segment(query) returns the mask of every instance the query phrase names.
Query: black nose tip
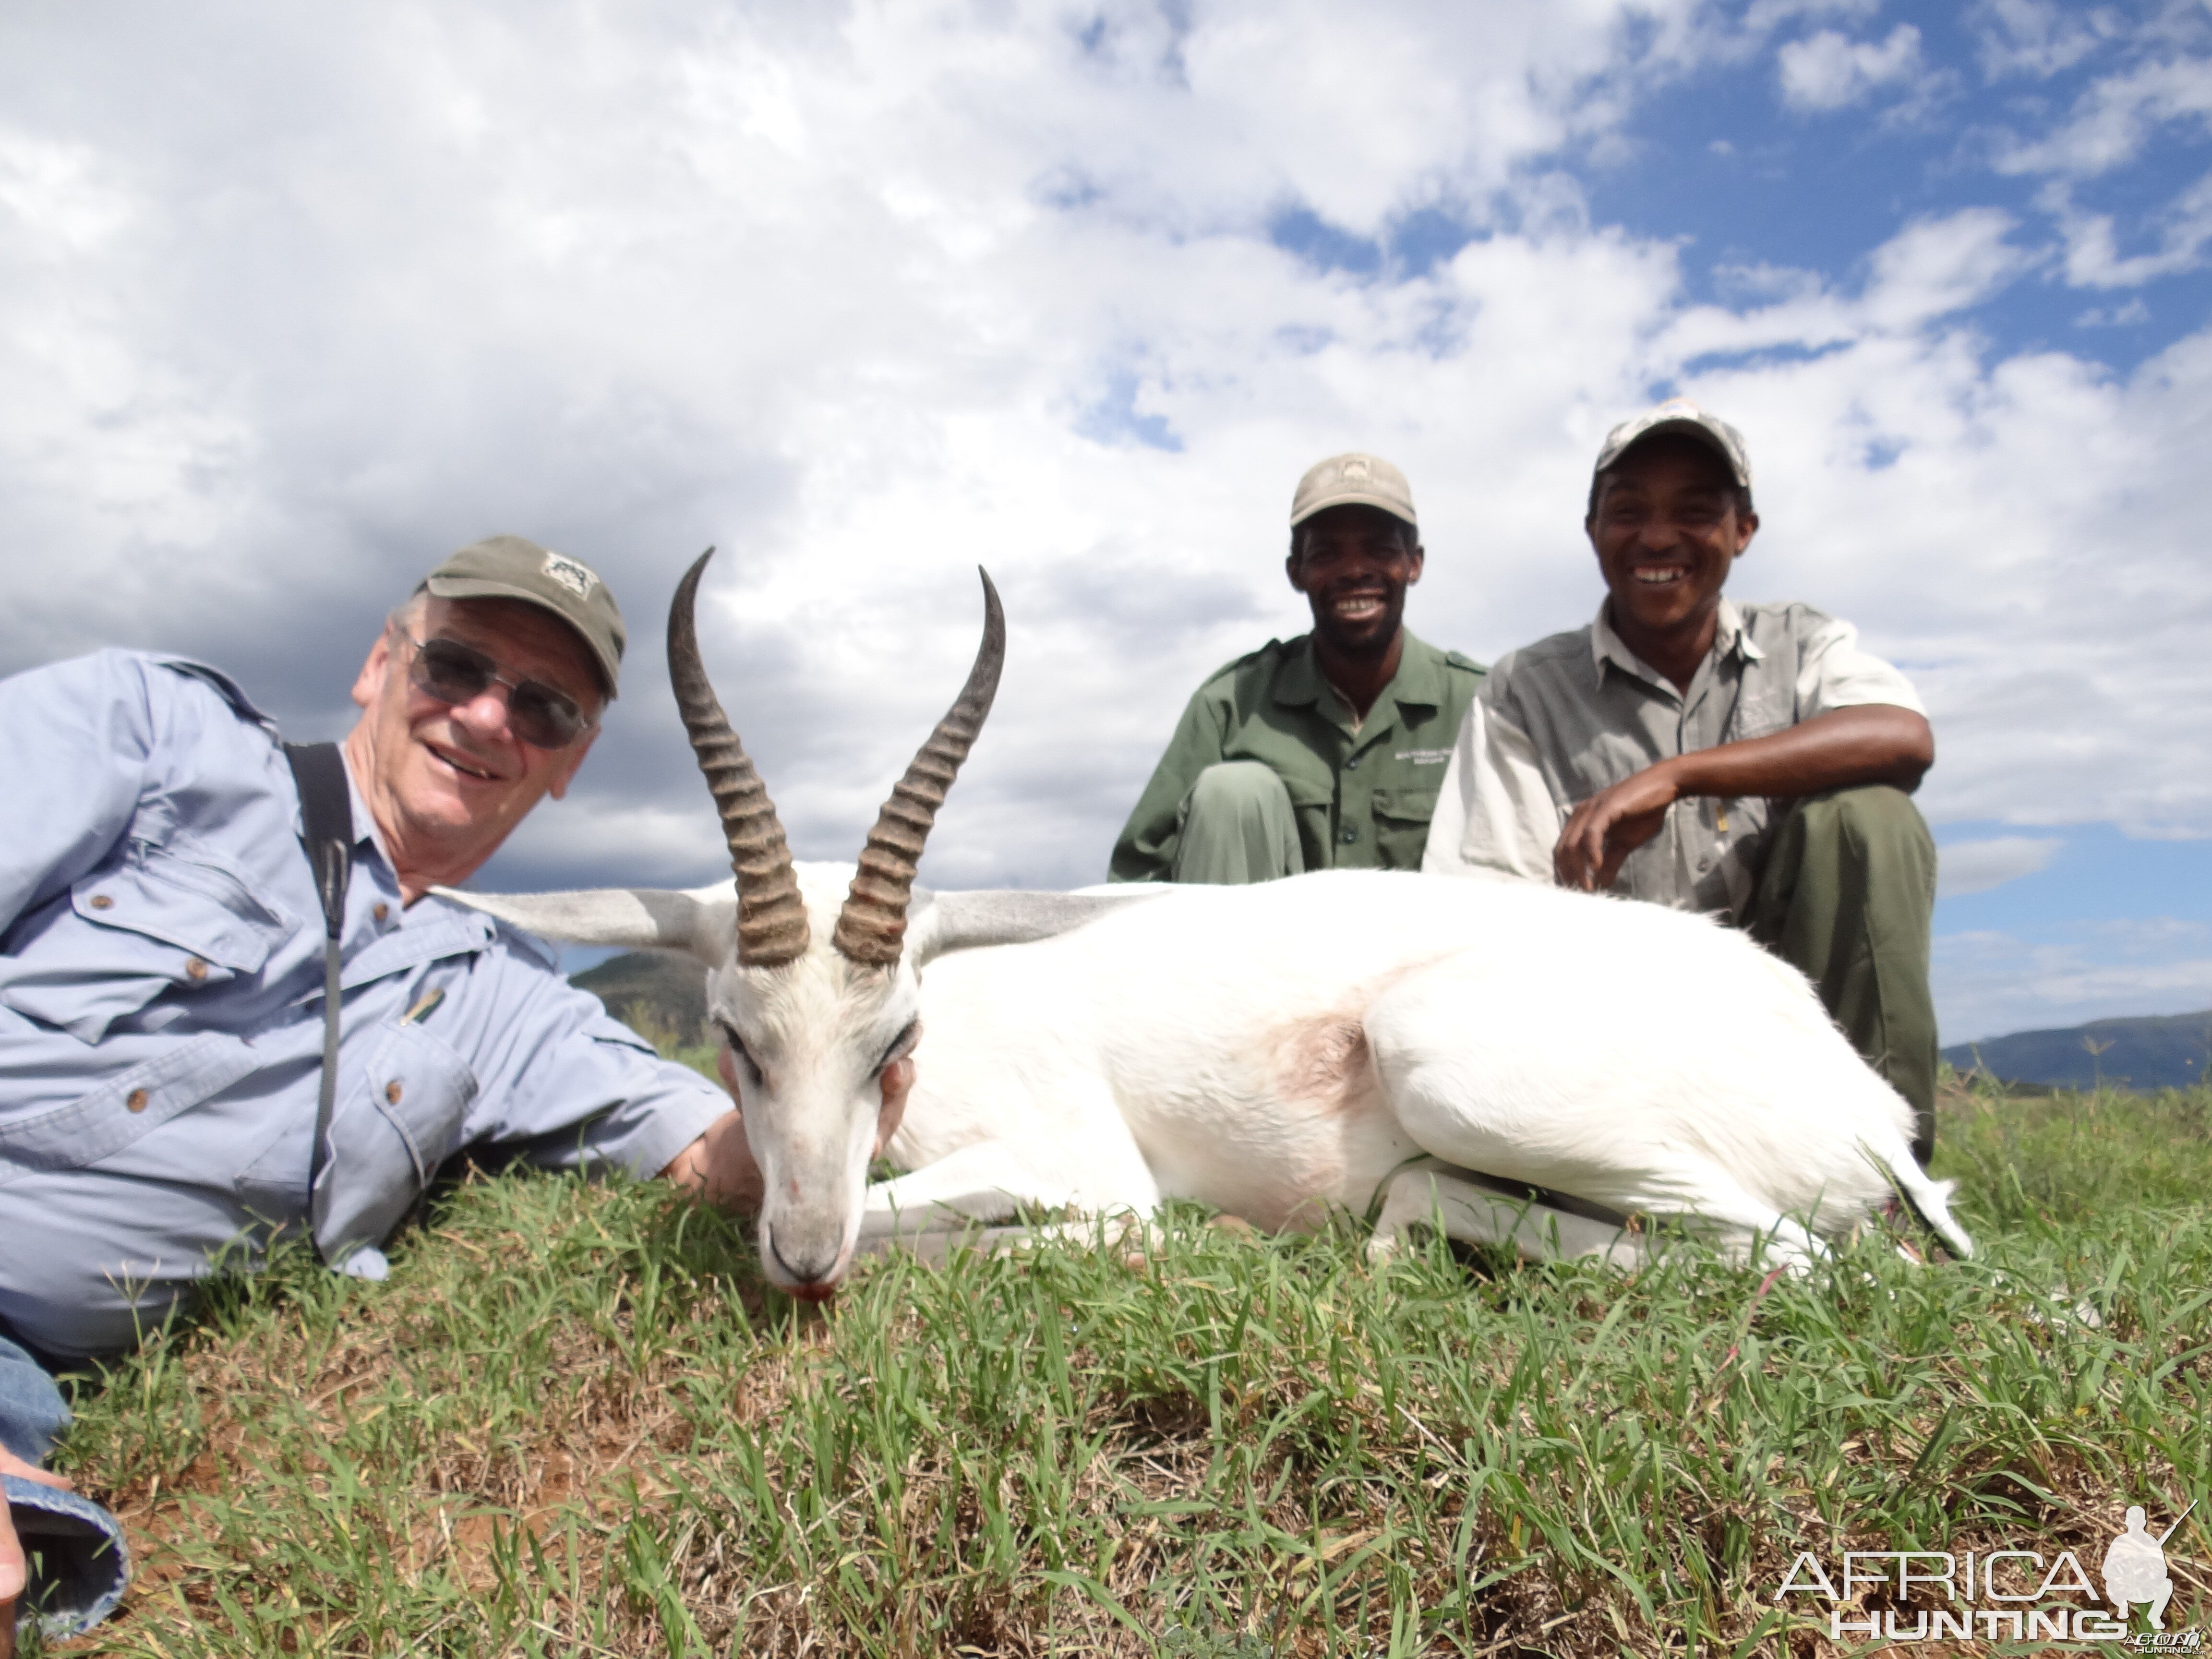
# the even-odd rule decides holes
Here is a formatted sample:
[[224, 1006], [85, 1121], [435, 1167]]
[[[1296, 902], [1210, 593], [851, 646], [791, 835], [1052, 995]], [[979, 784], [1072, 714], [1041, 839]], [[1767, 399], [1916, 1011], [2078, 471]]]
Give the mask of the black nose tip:
[[769, 1232], [768, 1240], [769, 1255], [793, 1282], [792, 1293], [804, 1299], [821, 1300], [834, 1293], [835, 1287], [830, 1278], [836, 1261], [835, 1252], [823, 1255], [818, 1253], [799, 1252], [799, 1261], [786, 1255], [773, 1231]]

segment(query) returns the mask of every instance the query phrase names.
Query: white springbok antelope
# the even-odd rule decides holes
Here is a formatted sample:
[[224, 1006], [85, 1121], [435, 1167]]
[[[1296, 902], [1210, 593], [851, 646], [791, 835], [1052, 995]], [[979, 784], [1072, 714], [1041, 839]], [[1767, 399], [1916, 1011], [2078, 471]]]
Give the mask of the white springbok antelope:
[[[1909, 1152], [1910, 1109], [1848, 1046], [1803, 977], [1735, 931], [1681, 912], [1510, 880], [1349, 872], [1141, 896], [928, 892], [914, 886], [924, 838], [991, 705], [1004, 655], [1004, 617], [987, 574], [985, 637], [967, 685], [887, 801], [856, 866], [794, 864], [772, 804], [705, 677], [692, 617], [704, 555], [680, 583], [669, 618], [669, 658], [678, 702], [724, 824], [736, 881], [690, 892], [617, 890], [522, 896], [452, 896], [515, 923], [572, 942], [688, 951], [708, 967], [708, 1004], [766, 1190], [757, 1241], [768, 1277], [803, 1297], [830, 1294], [860, 1248], [1004, 1218], [1025, 1204], [1146, 1217], [1165, 1198], [1191, 1198], [1272, 1229], [1381, 1204], [1376, 1255], [1433, 1219], [1450, 1236], [1547, 1252], [1633, 1257], [1646, 1243], [1611, 1215], [1679, 1216], [1797, 1267], [1897, 1192], [1959, 1254], [1973, 1247]], [[883, 1110], [882, 1073], [912, 1054], [927, 1030], [916, 1082], [902, 1121]], [[879, 1148], [907, 1175], [870, 1188], [866, 1171]]]

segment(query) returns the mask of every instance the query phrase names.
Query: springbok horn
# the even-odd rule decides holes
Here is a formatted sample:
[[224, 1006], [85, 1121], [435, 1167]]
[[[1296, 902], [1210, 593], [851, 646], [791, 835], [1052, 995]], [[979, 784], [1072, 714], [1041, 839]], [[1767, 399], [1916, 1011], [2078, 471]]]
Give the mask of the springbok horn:
[[887, 800], [860, 857], [858, 872], [836, 925], [832, 945], [848, 959], [864, 965], [894, 965], [901, 956], [908, 904], [920, 858], [936, 816], [991, 707], [1005, 659], [1005, 622], [999, 597], [988, 574], [980, 568], [987, 612], [982, 641], [967, 683]]
[[668, 627], [667, 656], [672, 689], [688, 734], [717, 805], [735, 872], [738, 898], [737, 958], [743, 966], [768, 967], [788, 963], [804, 953], [809, 942], [809, 925], [787, 843], [772, 802], [721, 707], [705, 672], [696, 641], [694, 615], [696, 586], [714, 550], [710, 547], [685, 574], [672, 602]]

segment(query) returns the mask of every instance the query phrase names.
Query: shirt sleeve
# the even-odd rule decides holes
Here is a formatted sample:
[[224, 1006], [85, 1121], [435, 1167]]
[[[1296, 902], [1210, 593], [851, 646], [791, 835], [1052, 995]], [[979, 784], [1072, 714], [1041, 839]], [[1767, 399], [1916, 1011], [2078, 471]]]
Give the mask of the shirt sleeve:
[[1836, 618], [1825, 618], [1807, 638], [1800, 659], [1794, 692], [1802, 720], [1843, 708], [1873, 704], [1898, 706], [1925, 715], [1925, 708], [1911, 682], [1894, 665], [1860, 648], [1856, 627]]
[[1166, 750], [1115, 845], [1109, 864], [1109, 882], [1171, 880], [1179, 840], [1181, 805], [1204, 770], [1224, 759], [1224, 727], [1222, 710], [1202, 687], [1189, 701]]
[[1461, 875], [1493, 871], [1547, 883], [1553, 879], [1553, 854], [1564, 823], [1528, 734], [1491, 702], [1488, 680], [1468, 708], [1449, 761], [1421, 865], [1425, 873]]
[[653, 1178], [715, 1120], [734, 1109], [721, 1088], [687, 1066], [660, 1058], [643, 1039], [607, 1015], [598, 999], [519, 954], [503, 941], [495, 950], [501, 973], [518, 976], [520, 1005], [504, 1038], [477, 1058], [477, 1094], [465, 1129], [465, 1140], [506, 1145], [527, 1161], [547, 1168], [620, 1168], [639, 1179]]
[[145, 789], [156, 747], [156, 717], [143, 660], [121, 651], [107, 651], [0, 679], [0, 775], [9, 781], [0, 794], [0, 933], [97, 866], [129, 828]]

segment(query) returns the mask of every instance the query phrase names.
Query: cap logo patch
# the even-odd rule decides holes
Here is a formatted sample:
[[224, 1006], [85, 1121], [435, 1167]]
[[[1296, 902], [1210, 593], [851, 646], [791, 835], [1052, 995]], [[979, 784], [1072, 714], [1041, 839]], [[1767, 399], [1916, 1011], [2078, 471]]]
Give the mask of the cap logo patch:
[[1364, 483], [1370, 481], [1370, 472], [1368, 462], [1363, 458], [1355, 457], [1348, 459], [1342, 464], [1341, 476], [1344, 482]]
[[582, 563], [556, 553], [549, 552], [544, 559], [544, 573], [549, 579], [570, 591], [580, 599], [587, 599], [598, 582], [594, 574]]

